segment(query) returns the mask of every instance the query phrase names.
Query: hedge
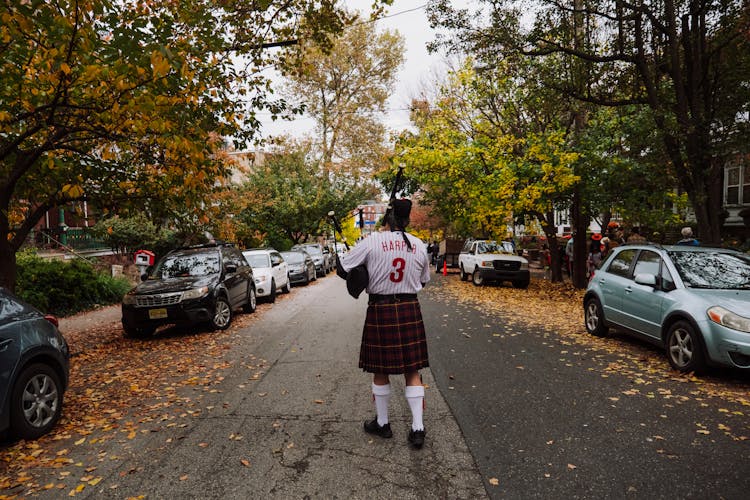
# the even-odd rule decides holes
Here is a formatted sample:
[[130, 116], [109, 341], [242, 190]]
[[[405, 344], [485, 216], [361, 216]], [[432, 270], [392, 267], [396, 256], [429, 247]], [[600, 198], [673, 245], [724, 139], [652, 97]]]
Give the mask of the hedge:
[[25, 251], [17, 254], [18, 271], [16, 285], [17, 295], [44, 312], [60, 316], [64, 316], [91, 309], [100, 305], [119, 303], [124, 295], [132, 286], [126, 278], [120, 277], [113, 278], [107, 273], [102, 272], [86, 261], [77, 258], [71, 261], [45, 260], [32, 251]]

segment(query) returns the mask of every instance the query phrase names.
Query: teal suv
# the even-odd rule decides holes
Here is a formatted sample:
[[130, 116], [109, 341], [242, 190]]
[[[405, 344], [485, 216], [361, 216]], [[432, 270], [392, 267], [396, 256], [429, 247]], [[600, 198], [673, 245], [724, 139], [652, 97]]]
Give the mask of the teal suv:
[[610, 327], [639, 335], [663, 347], [671, 367], [682, 372], [701, 372], [710, 364], [750, 370], [750, 256], [730, 249], [687, 246], [661, 246], [649, 244], [617, 246], [591, 278], [584, 297], [585, 326], [590, 335], [607, 336]]

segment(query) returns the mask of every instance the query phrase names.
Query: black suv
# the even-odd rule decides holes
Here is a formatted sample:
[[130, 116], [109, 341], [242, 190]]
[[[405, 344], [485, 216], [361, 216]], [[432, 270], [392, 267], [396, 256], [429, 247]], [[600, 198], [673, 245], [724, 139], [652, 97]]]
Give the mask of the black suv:
[[256, 292], [252, 270], [240, 251], [231, 244], [208, 244], [174, 250], [165, 255], [148, 274], [144, 276], [145, 280], [125, 295], [122, 304], [122, 322], [125, 335], [129, 337], [139, 337], [151, 335], [158, 326], [166, 324], [208, 324], [214, 329], [227, 329], [232, 319], [233, 311], [243, 307], [246, 312], [254, 312], [256, 307]]

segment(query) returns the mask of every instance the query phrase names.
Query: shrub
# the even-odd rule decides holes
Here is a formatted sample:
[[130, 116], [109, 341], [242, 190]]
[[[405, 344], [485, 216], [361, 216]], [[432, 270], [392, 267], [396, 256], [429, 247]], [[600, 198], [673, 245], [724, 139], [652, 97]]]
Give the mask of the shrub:
[[18, 271], [16, 291], [19, 296], [42, 311], [62, 316], [86, 310], [98, 305], [117, 303], [131, 286], [126, 278], [114, 278], [107, 274], [98, 271], [88, 262], [78, 259], [72, 261], [48, 260], [42, 258], [32, 251], [24, 251], [17, 254]]

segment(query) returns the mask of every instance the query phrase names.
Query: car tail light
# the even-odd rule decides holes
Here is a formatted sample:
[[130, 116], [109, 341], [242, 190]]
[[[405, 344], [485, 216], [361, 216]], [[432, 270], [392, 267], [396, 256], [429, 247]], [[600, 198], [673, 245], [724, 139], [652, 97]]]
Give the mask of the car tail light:
[[45, 316], [44, 314], [44, 319], [48, 321], [56, 327], [59, 327], [59, 323], [58, 318], [50, 314], [46, 314]]

